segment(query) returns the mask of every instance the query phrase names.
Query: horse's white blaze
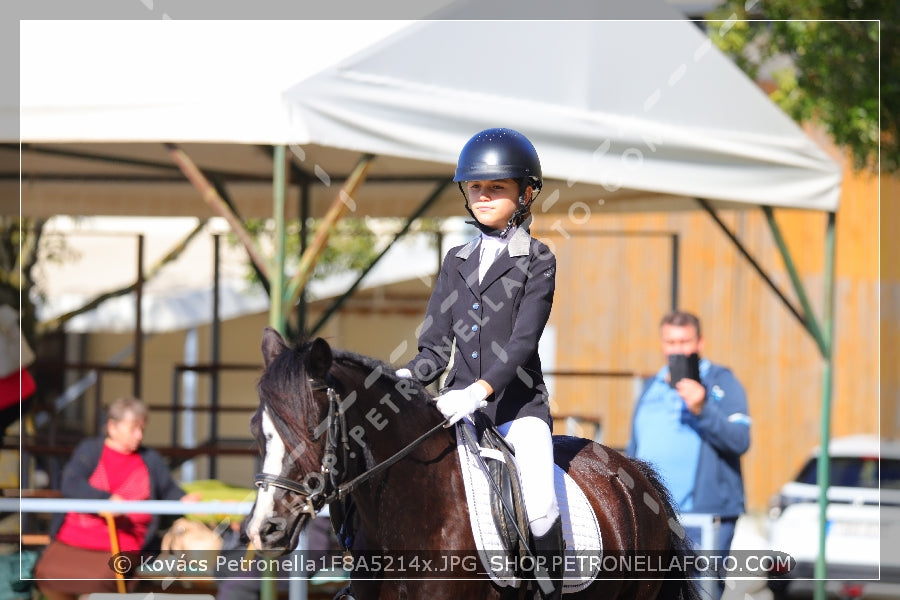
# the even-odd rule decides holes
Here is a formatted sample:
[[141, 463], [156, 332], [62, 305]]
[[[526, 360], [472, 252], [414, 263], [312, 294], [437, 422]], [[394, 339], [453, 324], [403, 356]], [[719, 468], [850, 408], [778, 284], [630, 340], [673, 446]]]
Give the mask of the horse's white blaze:
[[[286, 448], [283, 441], [277, 432], [267, 410], [263, 409], [261, 425], [265, 441], [265, 457], [262, 469], [263, 473], [275, 475], [280, 475]], [[247, 528], [249, 536], [255, 548], [262, 549], [260, 530], [262, 526], [274, 509], [274, 499], [275, 487], [270, 485], [266, 488], [259, 488], [252, 517]]]

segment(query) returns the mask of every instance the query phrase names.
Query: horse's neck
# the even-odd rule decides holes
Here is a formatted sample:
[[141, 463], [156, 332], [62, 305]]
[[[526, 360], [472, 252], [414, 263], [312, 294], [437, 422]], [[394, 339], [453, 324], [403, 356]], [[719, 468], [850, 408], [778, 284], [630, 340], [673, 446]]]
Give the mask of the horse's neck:
[[340, 402], [346, 416], [349, 443], [377, 462], [385, 460], [414, 440], [439, 421], [437, 413], [426, 406], [410, 382], [402, 380], [394, 385], [387, 381], [368, 382], [366, 373], [350, 369], [344, 369], [340, 378], [343, 388]]
[[[353, 495], [360, 517], [366, 543], [372, 548], [395, 547], [399, 544], [417, 543], [421, 547], [438, 548], [440, 540], [435, 531], [442, 528], [440, 516], [429, 513], [427, 518], [422, 518], [423, 506], [420, 495], [415, 492], [417, 485], [427, 485], [427, 489], [435, 489], [437, 480], [443, 484], [441, 495], [446, 501], [456, 493], [464, 500], [464, 491], [454, 489], [449, 469], [455, 468], [452, 430], [439, 428], [395, 462], [397, 455], [428, 431], [441, 423], [440, 414], [433, 408], [428, 406], [418, 393], [401, 392], [389, 383], [378, 382], [366, 387], [363, 380], [357, 377], [355, 386], [344, 380], [347, 395], [354, 392], [353, 405], [347, 408], [347, 430], [351, 451], [356, 454], [349, 465], [348, 476], [357, 477], [367, 470], [389, 462], [390, 466], [376, 473], [372, 480], [354, 490]], [[387, 525], [381, 517], [385, 513], [410, 516], [416, 524], [412, 532]]]

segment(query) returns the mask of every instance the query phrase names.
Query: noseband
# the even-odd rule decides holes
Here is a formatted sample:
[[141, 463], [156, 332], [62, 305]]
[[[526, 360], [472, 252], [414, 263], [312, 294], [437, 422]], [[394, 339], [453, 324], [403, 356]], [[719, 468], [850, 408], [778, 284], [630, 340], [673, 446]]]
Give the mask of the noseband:
[[[426, 439], [445, 425], [445, 419], [390, 457], [347, 482], [338, 482], [334, 468], [337, 461], [337, 452], [339, 442], [342, 450], [342, 464], [346, 468], [350, 451], [345, 412], [340, 405], [342, 399], [333, 386], [326, 381], [310, 379], [313, 392], [325, 391], [328, 398], [328, 415], [326, 425], [326, 443], [319, 471], [307, 473], [301, 482], [265, 472], [257, 473], [254, 478], [255, 486], [266, 491], [270, 485], [299, 495], [304, 500], [299, 510], [314, 519], [317, 513], [324, 505], [343, 498], [359, 485], [402, 459]], [[315, 481], [317, 485], [311, 486], [310, 481]]]

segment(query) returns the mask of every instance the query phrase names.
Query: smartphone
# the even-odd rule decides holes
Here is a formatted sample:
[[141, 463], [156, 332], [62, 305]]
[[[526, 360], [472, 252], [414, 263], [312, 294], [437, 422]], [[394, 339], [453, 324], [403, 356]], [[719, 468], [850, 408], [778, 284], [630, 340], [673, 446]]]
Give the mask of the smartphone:
[[693, 353], [688, 355], [680, 354], [673, 354], [668, 356], [670, 377], [669, 382], [670, 386], [674, 388], [678, 381], [684, 378], [692, 379], [699, 382], [700, 381], [699, 368], [699, 357], [697, 353]]

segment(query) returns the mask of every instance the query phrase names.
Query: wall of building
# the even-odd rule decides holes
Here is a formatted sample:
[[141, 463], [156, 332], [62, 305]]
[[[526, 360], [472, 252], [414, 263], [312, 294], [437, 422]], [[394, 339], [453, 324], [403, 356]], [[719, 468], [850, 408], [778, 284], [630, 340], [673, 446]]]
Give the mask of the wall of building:
[[[668, 239], [647, 237], [647, 231], [679, 234], [679, 306], [701, 316], [708, 358], [730, 367], [746, 387], [753, 424], [752, 447], [743, 461], [749, 506], [760, 509], [782, 484], [794, 475], [809, 451], [820, 441], [824, 361], [811, 337], [705, 212], [610, 214], [601, 210], [566, 221], [540, 220], [536, 232], [555, 244], [559, 261], [558, 290], [551, 321], [557, 330], [557, 369], [653, 373], [663, 364], [656, 331], [659, 319], [670, 306], [671, 250]], [[880, 432], [887, 437], [897, 437], [897, 375], [879, 369], [879, 325], [886, 350], [897, 352], [897, 268], [878, 279], [878, 179], [848, 173], [837, 221], [834, 367], [831, 436]], [[629, 439], [635, 386], [627, 376], [564, 377], [557, 402], [564, 411], [592, 414], [603, 421], [603, 441], [614, 447], [623, 447]], [[824, 295], [823, 280], [826, 216], [815, 212], [778, 210], [775, 214], [818, 319], [822, 318]], [[720, 212], [720, 216], [792, 301], [799, 305], [761, 209]], [[879, 421], [879, 378], [882, 374], [882, 401], [895, 416]], [[882, 319], [879, 323], [879, 285], [882, 293]]]

